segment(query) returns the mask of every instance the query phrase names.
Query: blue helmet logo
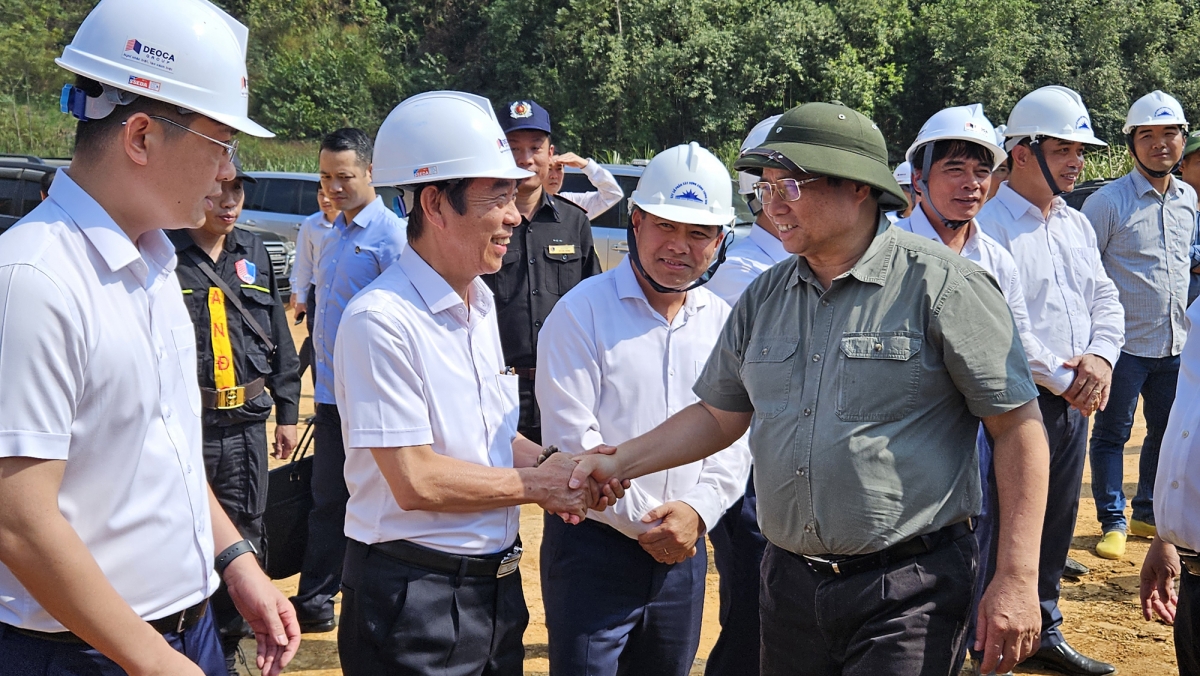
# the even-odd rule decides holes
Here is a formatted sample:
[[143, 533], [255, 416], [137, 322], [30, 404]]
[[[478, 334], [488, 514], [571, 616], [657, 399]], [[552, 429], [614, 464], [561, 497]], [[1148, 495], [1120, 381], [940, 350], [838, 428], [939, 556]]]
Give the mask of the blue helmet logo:
[[1153, 117], [1155, 118], [1174, 117], [1174, 112], [1168, 106], [1164, 106], [1159, 108], [1154, 112]]
[[685, 200], [707, 205], [708, 203], [707, 193], [701, 185], [694, 182], [689, 181], [678, 184], [673, 188], [669, 197], [673, 199]]
[[1076, 128], [1080, 130], [1086, 130], [1091, 131], [1090, 121], [1086, 115], [1079, 117], [1076, 123]]

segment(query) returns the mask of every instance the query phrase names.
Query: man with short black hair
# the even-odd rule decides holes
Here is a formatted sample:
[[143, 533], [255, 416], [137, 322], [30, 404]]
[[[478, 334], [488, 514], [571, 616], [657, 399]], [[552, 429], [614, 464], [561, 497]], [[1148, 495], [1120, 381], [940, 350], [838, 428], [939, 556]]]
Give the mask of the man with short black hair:
[[500, 271], [481, 276], [495, 295], [502, 343], [507, 364], [514, 368], [519, 380], [521, 404], [520, 432], [534, 442], [541, 443], [540, 416], [534, 390], [538, 333], [557, 300], [582, 280], [602, 271], [599, 259], [594, 249], [590, 223], [583, 209], [571, 202], [551, 196], [542, 186], [548, 179], [553, 153], [551, 142], [551, 121], [548, 112], [534, 101], [512, 101], [498, 113], [498, 117], [517, 166], [530, 172], [530, 176], [518, 182], [516, 202], [523, 221], [515, 230]]
[[293, 599], [303, 631], [322, 632], [334, 629], [333, 597], [338, 593], [345, 547], [345, 506], [349, 496], [343, 475], [345, 458], [340, 418], [333, 390], [334, 379], [333, 358], [338, 327], [349, 300], [395, 262], [405, 245], [405, 221], [393, 213], [376, 194], [372, 182], [372, 141], [362, 130], [345, 127], [329, 134], [322, 141], [319, 159], [322, 191], [341, 212], [326, 240], [316, 275], [313, 344], [316, 379], [316, 424], [312, 490], [314, 504], [309, 519], [309, 537], [297, 595]]

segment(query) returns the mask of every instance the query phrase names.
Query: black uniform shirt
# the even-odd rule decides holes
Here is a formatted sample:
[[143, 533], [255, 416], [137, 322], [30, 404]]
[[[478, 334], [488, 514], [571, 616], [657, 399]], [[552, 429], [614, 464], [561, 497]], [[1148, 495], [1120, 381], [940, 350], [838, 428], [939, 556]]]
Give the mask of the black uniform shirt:
[[507, 365], [520, 368], [530, 368], [536, 365], [537, 334], [542, 324], [559, 299], [583, 279], [601, 273], [600, 262], [594, 249], [590, 223], [583, 209], [566, 200], [556, 199], [543, 191], [542, 201], [531, 219], [522, 218], [522, 223], [515, 229], [501, 268], [496, 274], [482, 276], [495, 295], [502, 346]]
[[[235, 227], [227, 237], [222, 251], [215, 262], [195, 243], [186, 231], [169, 231], [168, 235], [176, 247], [178, 262], [176, 271], [196, 333], [199, 384], [201, 388], [215, 389], [214, 354], [211, 338], [211, 322], [208, 304], [209, 290], [215, 286], [191, 257], [192, 252], [209, 264], [230, 290], [236, 292], [245, 307], [270, 337], [276, 348], [273, 354], [229, 299], [224, 303], [237, 385], [244, 386], [258, 378], [264, 378], [271, 394], [265, 391], [236, 409], [222, 410], [206, 409], [203, 413], [203, 425], [223, 426], [268, 419], [272, 405], [276, 406], [276, 423], [282, 425], [297, 424], [301, 383], [298, 368], [299, 364], [285, 310], [278, 294], [274, 273], [267, 250], [257, 235]], [[241, 273], [248, 278], [253, 266], [253, 283], [240, 277], [238, 263], [243, 260], [251, 265], [241, 265]]]

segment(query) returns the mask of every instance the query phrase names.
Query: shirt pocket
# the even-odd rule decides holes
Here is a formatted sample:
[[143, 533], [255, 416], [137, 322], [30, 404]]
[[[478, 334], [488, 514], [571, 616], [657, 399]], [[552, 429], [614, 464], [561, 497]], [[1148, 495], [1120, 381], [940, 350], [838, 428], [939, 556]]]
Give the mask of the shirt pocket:
[[[244, 285], [240, 289], [240, 294], [246, 309], [264, 331], [270, 336], [271, 332], [273, 310], [276, 303], [274, 294]], [[240, 314], [238, 310], [230, 304], [228, 310], [237, 314], [244, 327], [242, 341], [246, 359], [263, 376], [271, 374], [270, 352], [259, 335]]]
[[795, 362], [794, 357], [798, 348], [799, 336], [764, 336], [751, 339], [741, 369], [742, 381], [758, 418], [769, 419], [779, 416], [788, 406]]
[[582, 266], [580, 262], [584, 253], [577, 244], [553, 244], [544, 248], [542, 254], [544, 261], [543, 269], [544, 285], [548, 293], [560, 296], [565, 294], [581, 281], [582, 273]]
[[171, 328], [171, 334], [175, 349], [176, 360], [182, 379], [181, 383], [194, 416], [200, 417], [202, 411], [198, 380], [197, 349], [195, 330], [192, 325]]
[[1080, 289], [1088, 288], [1095, 276], [1094, 267], [1094, 257], [1099, 257], [1098, 249], [1094, 247], [1084, 246], [1082, 247], [1070, 247], [1070, 258], [1067, 262], [1069, 272], [1074, 278]]
[[846, 334], [842, 338], [838, 369], [838, 385], [836, 415], [845, 422], [887, 422], [899, 420], [914, 410], [919, 392], [921, 376], [921, 364], [918, 355], [922, 346], [922, 336], [902, 331]]

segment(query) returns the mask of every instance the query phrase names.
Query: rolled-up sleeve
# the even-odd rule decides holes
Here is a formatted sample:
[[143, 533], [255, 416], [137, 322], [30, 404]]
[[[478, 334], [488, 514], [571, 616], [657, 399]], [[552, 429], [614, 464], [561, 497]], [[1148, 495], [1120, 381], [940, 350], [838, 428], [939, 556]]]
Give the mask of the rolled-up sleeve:
[[0, 457], [22, 457], [49, 460], [66, 460], [86, 365], [86, 342], [68, 300], [50, 277], [30, 265], [10, 265], [0, 269]]
[[413, 343], [400, 323], [378, 311], [362, 309], [344, 317], [335, 346], [335, 378], [341, 385], [336, 387], [337, 403], [347, 436], [346, 447], [356, 449], [411, 447], [430, 444], [434, 442], [427, 398], [424, 393], [425, 379], [410, 348]]
[[1016, 408], [1036, 398], [1037, 391], [1012, 314], [993, 277], [981, 270], [965, 274], [959, 282], [949, 286], [938, 300], [930, 327], [931, 335], [942, 343], [944, 363], [953, 382], [964, 397], [971, 414], [981, 418], [1001, 414]]

